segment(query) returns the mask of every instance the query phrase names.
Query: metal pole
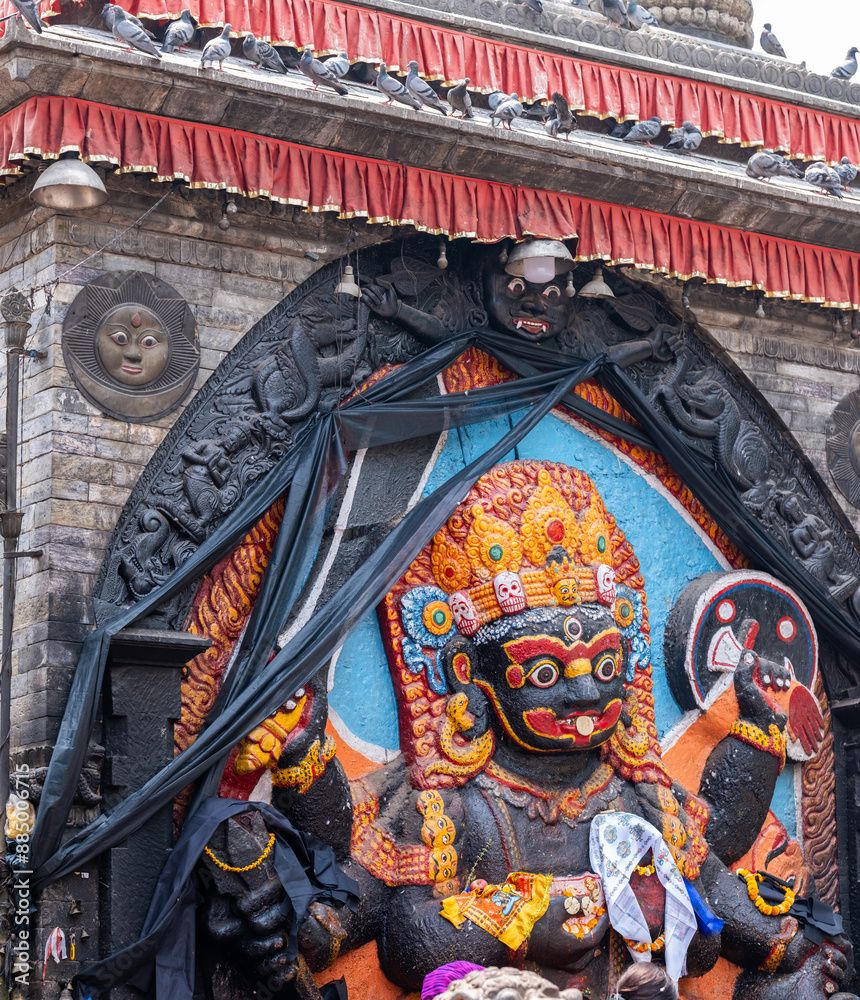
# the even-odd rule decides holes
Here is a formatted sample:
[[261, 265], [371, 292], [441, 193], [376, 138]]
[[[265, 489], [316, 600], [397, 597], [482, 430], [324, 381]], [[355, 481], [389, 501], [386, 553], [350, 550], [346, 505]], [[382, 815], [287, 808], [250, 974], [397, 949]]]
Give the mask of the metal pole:
[[[17, 561], [14, 556], [18, 545], [18, 535], [4, 538], [2, 631], [2, 655], [0, 659], [0, 803], [4, 808], [9, 796], [10, 786], [11, 681], [12, 675], [12, 642]], [[6, 450], [7, 454], [6, 509], [13, 512], [17, 506], [17, 458], [20, 354], [7, 350], [6, 361]]]
[[5, 509], [0, 516], [0, 528], [4, 541], [2, 582], [3, 586], [2, 627], [0, 631], [0, 808], [4, 809], [10, 793], [11, 748], [10, 744], [11, 724], [12, 639], [13, 635], [17, 552], [22, 516], [17, 507], [18, 463], [18, 429], [20, 360], [30, 328], [29, 322], [32, 311], [28, 298], [13, 287], [0, 301], [0, 315], [2, 315], [6, 350], [6, 474]]

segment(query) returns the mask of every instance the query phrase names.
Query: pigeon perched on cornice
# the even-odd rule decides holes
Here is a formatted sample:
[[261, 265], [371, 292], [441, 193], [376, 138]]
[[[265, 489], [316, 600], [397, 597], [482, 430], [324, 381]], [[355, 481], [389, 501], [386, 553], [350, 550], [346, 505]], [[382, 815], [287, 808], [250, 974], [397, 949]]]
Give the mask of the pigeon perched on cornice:
[[786, 54], [781, 44], [773, 32], [771, 23], [765, 23], [760, 38], [760, 44], [763, 50], [768, 54], [785, 58]]
[[315, 83], [312, 89], [316, 90], [321, 85], [329, 87], [342, 96], [349, 95], [348, 87], [341, 83], [336, 73], [325, 63], [313, 57], [313, 46], [305, 45], [299, 63], [299, 68], [302, 73]]
[[447, 116], [448, 112], [435, 90], [418, 74], [418, 62], [413, 60], [408, 63], [409, 71], [406, 78], [405, 85], [407, 90], [412, 97], [419, 102], [419, 106], [425, 105], [439, 111], [443, 116]]
[[842, 180], [842, 187], [847, 190], [848, 185], [855, 179], [858, 173], [858, 168], [852, 164], [850, 160], [847, 156], [843, 156], [840, 163], [833, 168], [839, 175]]
[[516, 93], [510, 95], [509, 99], [498, 104], [493, 110], [491, 117], [491, 122], [494, 128], [500, 123], [505, 127], [512, 131], [512, 121], [519, 117], [523, 114], [524, 109], [518, 98]]
[[230, 31], [232, 26], [229, 23], [224, 25], [221, 34], [207, 43], [204, 48], [201, 57], [201, 67], [204, 68], [217, 62], [219, 65], [219, 70], [223, 71], [223, 62], [231, 53]]
[[680, 127], [673, 130], [670, 135], [669, 140], [664, 148], [668, 150], [681, 151], [691, 155], [702, 144], [703, 136], [699, 128], [687, 120]]
[[764, 151], [755, 153], [750, 157], [746, 166], [746, 172], [749, 177], [767, 182], [772, 178], [782, 176], [802, 179], [803, 175], [799, 169], [779, 154]]
[[112, 33], [117, 40], [139, 50], [160, 60], [161, 56], [153, 42], [144, 29], [127, 17], [124, 10], [120, 6], [115, 6]]
[[635, 126], [635, 121], [623, 121], [616, 124], [609, 133], [610, 137], [618, 139], [624, 139]]
[[576, 117], [572, 114], [567, 99], [560, 93], [555, 91], [552, 95], [552, 103], [550, 107], [550, 115], [544, 126], [548, 134], [556, 138], [562, 133], [567, 141], [569, 141], [569, 134], [577, 128]]
[[499, 105], [516, 98], [512, 95], [508, 94], [502, 91], [497, 91], [488, 95], [488, 103], [491, 111], [495, 110]]
[[821, 162], [814, 162], [807, 167], [803, 177], [807, 183], [821, 189], [822, 193], [830, 193], [842, 199], [842, 189], [843, 185], [841, 175], [834, 169]]
[[286, 68], [278, 53], [270, 43], [257, 39], [253, 33], [249, 32], [245, 35], [242, 48], [244, 57], [261, 69], [269, 69], [279, 73], [287, 73]]
[[39, 16], [38, 4], [33, 0], [11, 0], [12, 5], [18, 13], [37, 33], [41, 34], [44, 25]]
[[192, 41], [197, 30], [192, 20], [190, 10], [184, 9], [181, 13], [180, 18], [169, 25], [166, 30], [162, 44], [162, 52], [167, 53], [182, 49]]
[[660, 117], [654, 116], [645, 121], [641, 121], [634, 125], [627, 134], [623, 137], [623, 141], [633, 143], [642, 143], [652, 146], [652, 140], [658, 137], [662, 128], [662, 123]]
[[638, 30], [645, 26], [652, 28], [659, 28], [660, 24], [655, 17], [635, 0], [629, 0], [627, 7], [627, 17], [630, 27], [635, 30]]
[[[115, 18], [115, 11], [122, 8], [115, 4], [111, 3], [105, 3], [102, 9], [101, 16], [103, 22], [107, 30], [112, 32]], [[154, 39], [155, 35], [145, 27], [139, 19], [135, 16], [123, 11], [127, 20], [141, 28], [150, 39]]]
[[327, 59], [324, 63], [325, 67], [336, 75], [340, 79], [347, 75], [351, 66], [347, 52], [340, 52], [338, 56]]
[[416, 110], [420, 110], [422, 104], [412, 96], [403, 84], [394, 77], [388, 74], [386, 64], [380, 62], [376, 83], [377, 88], [386, 98], [385, 104], [391, 105], [393, 100], [406, 105]]
[[462, 118], [474, 118], [471, 98], [468, 91], [468, 85], [470, 82], [470, 78], [466, 78], [463, 82], [450, 89], [447, 94], [447, 99], [453, 110], [461, 112]]
[[603, 8], [603, 12], [607, 19], [616, 24], [623, 27], [628, 27], [627, 14], [627, 10], [623, 0], [602, 0]]
[[832, 70], [830, 76], [836, 78], [846, 80], [852, 78], [857, 71], [858, 65], [857, 59], [858, 47], [851, 47], [847, 53], [845, 62]]

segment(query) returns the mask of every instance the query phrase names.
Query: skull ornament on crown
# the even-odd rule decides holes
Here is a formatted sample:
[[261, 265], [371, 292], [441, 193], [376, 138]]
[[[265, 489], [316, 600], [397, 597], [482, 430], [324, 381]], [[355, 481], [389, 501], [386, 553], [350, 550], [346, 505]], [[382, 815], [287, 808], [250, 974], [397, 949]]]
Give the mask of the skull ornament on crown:
[[[635, 689], [641, 707], [653, 718], [648, 617], [644, 584], [633, 550], [604, 504], [592, 480], [580, 470], [552, 462], [523, 460], [499, 465], [483, 476], [387, 597], [380, 610], [383, 637], [388, 647], [400, 715], [401, 743], [415, 783], [424, 787], [460, 785], [480, 769], [477, 759], [472, 768], [457, 751], [459, 735], [452, 741], [446, 706], [450, 697], [438, 653], [457, 634], [480, 641], [492, 624], [540, 608], [598, 605], [611, 610], [627, 650], [627, 686]], [[431, 603], [443, 625], [430, 636], [426, 626]], [[458, 766], [447, 763], [453, 752]], [[444, 605], [448, 615], [437, 612]]]

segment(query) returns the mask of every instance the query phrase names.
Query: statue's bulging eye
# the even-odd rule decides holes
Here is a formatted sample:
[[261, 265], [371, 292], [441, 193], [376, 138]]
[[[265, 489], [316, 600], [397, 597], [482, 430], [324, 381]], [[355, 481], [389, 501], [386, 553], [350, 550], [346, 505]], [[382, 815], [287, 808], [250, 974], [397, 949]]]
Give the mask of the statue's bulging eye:
[[123, 331], [117, 331], [109, 335], [110, 339], [119, 346], [126, 346], [129, 342], [129, 338], [127, 333]]
[[520, 296], [526, 291], [526, 283], [521, 279], [515, 276], [508, 284], [508, 289], [513, 295]]
[[558, 286], [554, 285], [550, 285], [543, 290], [542, 294], [544, 298], [553, 303], [560, 301], [562, 293]]
[[540, 688], [549, 688], [556, 682], [559, 676], [559, 669], [557, 665], [550, 661], [541, 661], [533, 669], [528, 678], [531, 683]]
[[594, 671], [595, 676], [600, 680], [606, 682], [610, 681], [615, 677], [617, 670], [617, 664], [615, 658], [610, 655], [605, 655], [598, 663]]
[[145, 349], [150, 349], [159, 345], [160, 341], [153, 335], [145, 335], [139, 342], [141, 347]]

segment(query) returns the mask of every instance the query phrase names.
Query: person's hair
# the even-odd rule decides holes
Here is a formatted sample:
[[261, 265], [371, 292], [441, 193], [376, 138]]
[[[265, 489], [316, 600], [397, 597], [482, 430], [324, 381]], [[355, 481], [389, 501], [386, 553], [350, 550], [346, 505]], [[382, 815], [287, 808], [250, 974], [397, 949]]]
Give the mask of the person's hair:
[[667, 973], [664, 967], [653, 963], [636, 963], [625, 971], [618, 981], [616, 992], [619, 1000], [678, 1000], [677, 986]]

